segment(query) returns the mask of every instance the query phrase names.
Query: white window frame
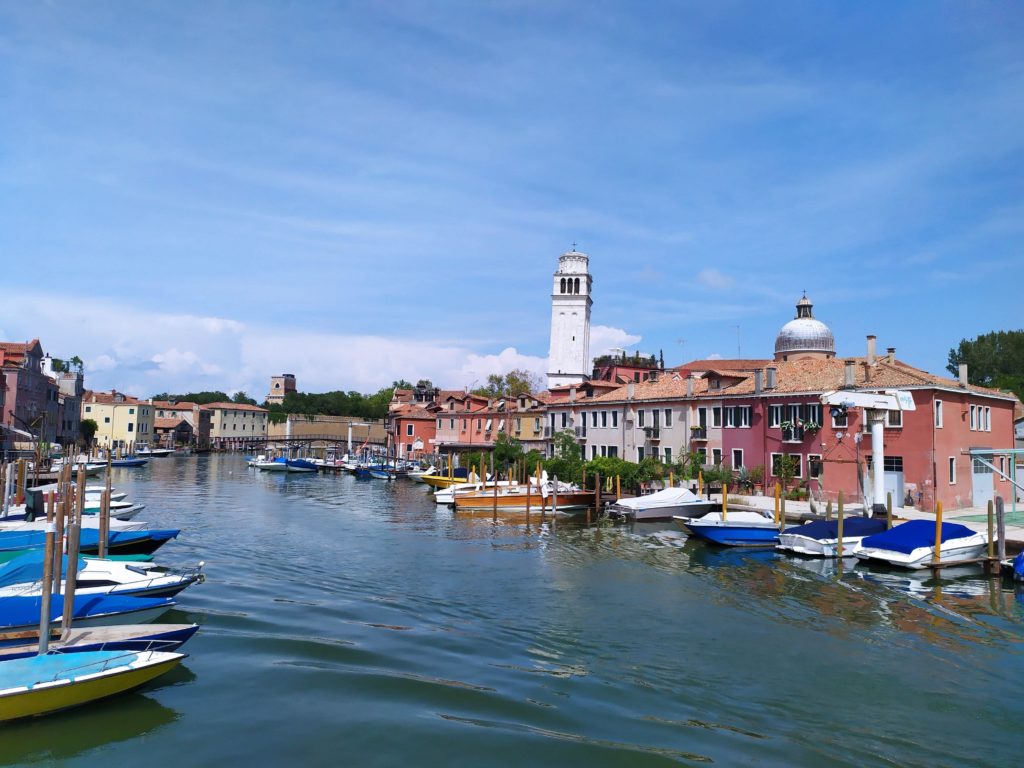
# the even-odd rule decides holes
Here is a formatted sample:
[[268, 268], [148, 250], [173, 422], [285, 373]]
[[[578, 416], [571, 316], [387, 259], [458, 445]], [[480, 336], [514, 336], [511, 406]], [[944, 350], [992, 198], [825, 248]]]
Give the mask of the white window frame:
[[768, 404], [768, 428], [779, 428], [783, 419], [783, 404]]
[[[886, 412], [886, 427], [894, 429], [902, 429], [903, 426], [902, 411], [894, 411], [890, 410]], [[894, 424], [892, 422], [892, 417], [898, 414], [898, 423]]]
[[991, 430], [991, 408], [987, 406], [984, 409], [984, 415], [985, 431], [990, 432]]
[[738, 428], [750, 428], [752, 424], [752, 406], [747, 405], [745, 406], [737, 406], [736, 410], [737, 420], [736, 418]]
[[950, 485], [957, 485], [956, 459], [955, 455], [948, 457], [948, 476]]
[[[713, 447], [712, 450], [712, 462], [711, 462], [713, 466], [720, 466], [722, 462], [722, 449]], [[716, 452], [717, 454], [717, 460], [716, 457]]]
[[938, 399], [934, 400], [934, 426], [939, 429], [943, 428], [943, 401]]
[[719, 406], [713, 406], [711, 409], [711, 422], [710, 426], [716, 428], [721, 428], [722, 424], [722, 408]]
[[414, 436], [414, 426], [411, 422], [405, 426], [407, 427], [406, 436]]
[[977, 416], [976, 413], [977, 407], [973, 403], [970, 407], [969, 428], [971, 431], [975, 431], [977, 422], [976, 420]]
[[612, 424], [613, 429], [618, 427], [618, 411], [614, 410], [612, 412], [611, 410]]
[[671, 459], [672, 451], [671, 447], [664, 447], [663, 450], [663, 457], [664, 463], [668, 464], [671, 463]]
[[736, 426], [735, 421], [735, 406], [725, 406], [722, 410], [722, 428], [733, 428]]
[[[739, 469], [745, 466], [744, 463], [744, 449], [733, 448], [731, 452], [732, 464], [733, 469]], [[737, 454], [740, 460], [737, 463]]]
[[664, 427], [672, 427], [672, 408], [664, 408]]

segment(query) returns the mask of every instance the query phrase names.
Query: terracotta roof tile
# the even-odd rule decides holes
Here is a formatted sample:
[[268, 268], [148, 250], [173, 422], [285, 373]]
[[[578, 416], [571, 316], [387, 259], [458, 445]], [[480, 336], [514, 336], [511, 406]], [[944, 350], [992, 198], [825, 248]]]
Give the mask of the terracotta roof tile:
[[243, 404], [231, 402], [217, 402], [203, 405], [202, 409], [212, 410], [216, 409], [225, 410], [233, 410], [250, 411], [266, 413], [268, 411], [261, 407], [247, 404]]

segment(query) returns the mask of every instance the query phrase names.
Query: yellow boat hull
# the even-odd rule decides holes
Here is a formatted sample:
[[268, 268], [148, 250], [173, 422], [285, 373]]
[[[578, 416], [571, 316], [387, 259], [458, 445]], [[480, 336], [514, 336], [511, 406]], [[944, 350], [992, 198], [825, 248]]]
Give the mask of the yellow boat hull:
[[185, 655], [179, 654], [160, 654], [171, 658], [139, 667], [119, 667], [106, 672], [74, 679], [64, 679], [51, 683], [40, 683], [29, 689], [8, 689], [0, 693], [0, 722], [48, 714], [84, 704], [136, 688], [167, 672], [178, 664]]
[[435, 488], [447, 488], [453, 485], [470, 482], [467, 478], [450, 478], [446, 475], [425, 475], [420, 477], [421, 481]]

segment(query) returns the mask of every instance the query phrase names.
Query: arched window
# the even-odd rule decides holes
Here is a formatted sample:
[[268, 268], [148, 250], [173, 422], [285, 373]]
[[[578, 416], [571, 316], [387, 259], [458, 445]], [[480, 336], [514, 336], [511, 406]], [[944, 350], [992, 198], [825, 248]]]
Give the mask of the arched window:
[[578, 295], [580, 291], [580, 282], [579, 278], [575, 278], [574, 281], [574, 288], [573, 292]]
[[563, 277], [560, 282], [561, 287], [560, 288], [560, 293], [564, 294], [565, 292], [566, 294], [566, 279]]

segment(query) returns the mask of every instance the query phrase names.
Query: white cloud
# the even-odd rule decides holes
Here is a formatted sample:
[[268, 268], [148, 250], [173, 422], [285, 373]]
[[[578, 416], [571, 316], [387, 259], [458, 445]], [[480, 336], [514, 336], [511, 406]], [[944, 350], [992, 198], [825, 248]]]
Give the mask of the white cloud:
[[622, 329], [603, 325], [592, 325], [590, 335], [590, 353], [594, 358], [608, 353], [611, 349], [620, 348], [625, 349], [633, 346], [641, 341], [641, 336], [631, 334]]
[[734, 284], [735, 279], [713, 268], [706, 268], [697, 274], [696, 278], [697, 282], [707, 287], [717, 289], [722, 289], [727, 288]]
[[[85, 360], [87, 388], [106, 390], [113, 388], [141, 397], [161, 392], [220, 390], [231, 393], [242, 390], [259, 400], [266, 394], [271, 374], [294, 373], [302, 391], [352, 390], [372, 392], [398, 379], [429, 378], [440, 387], [459, 388], [486, 380], [488, 376], [520, 367], [545, 379], [547, 358], [523, 353], [510, 345], [494, 355], [442, 340], [314, 332], [301, 328], [266, 327], [225, 318], [164, 314], [96, 299], [58, 298], [20, 294], [6, 305], [18, 325], [12, 329], [14, 338], [39, 337], [46, 352], [62, 358], [77, 354]], [[618, 328], [596, 325], [591, 328], [592, 353], [601, 354], [613, 347], [634, 345], [641, 338]]]
[[712, 353], [708, 355], [707, 355], [705, 359], [710, 360], [718, 360], [723, 359], [721, 354], [716, 352], [717, 353]]

